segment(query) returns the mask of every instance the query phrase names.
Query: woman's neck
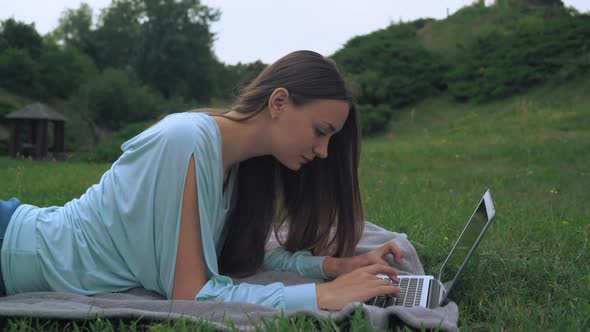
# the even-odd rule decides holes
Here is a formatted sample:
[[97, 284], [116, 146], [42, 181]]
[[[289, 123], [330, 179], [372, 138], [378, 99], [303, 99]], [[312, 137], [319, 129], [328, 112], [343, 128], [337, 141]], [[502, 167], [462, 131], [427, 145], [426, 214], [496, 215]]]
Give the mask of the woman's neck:
[[[270, 139], [268, 139], [269, 130], [265, 130], [271, 118], [266, 115], [265, 111], [253, 118], [242, 122], [235, 121], [219, 116], [213, 116], [219, 127], [222, 139], [222, 154], [224, 177], [224, 182], [228, 174], [229, 169], [235, 164], [248, 159], [258, 156], [265, 155], [270, 153]], [[233, 111], [225, 114], [234, 118], [239, 118], [245, 116], [240, 113]]]

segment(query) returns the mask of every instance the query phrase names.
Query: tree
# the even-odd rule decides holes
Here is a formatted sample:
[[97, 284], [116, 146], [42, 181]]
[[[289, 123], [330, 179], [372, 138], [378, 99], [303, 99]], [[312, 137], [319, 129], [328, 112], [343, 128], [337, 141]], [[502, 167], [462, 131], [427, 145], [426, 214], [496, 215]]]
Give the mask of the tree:
[[135, 72], [138, 57], [144, 47], [145, 40], [143, 35], [141, 19], [141, 8], [138, 1], [134, 0], [114, 0], [109, 8], [104, 9], [100, 16], [95, 33], [95, 39], [100, 52], [97, 56], [96, 61], [98, 67], [104, 69], [109, 67], [125, 69], [132, 68]]
[[47, 43], [43, 50], [39, 60], [39, 69], [41, 77], [41, 82], [47, 96], [57, 96], [65, 98], [75, 93], [81, 85], [96, 75], [97, 70], [95, 65], [91, 58], [81, 53], [76, 49], [72, 47], [61, 47], [55, 44]]
[[257, 61], [250, 63], [239, 63], [235, 65], [229, 65], [216, 61], [215, 70], [215, 80], [217, 93], [214, 96], [218, 98], [228, 100], [233, 99], [239, 94], [240, 90], [252, 81], [257, 76], [258, 76], [267, 65], [258, 59]]
[[158, 90], [166, 97], [177, 95], [202, 101], [207, 101], [214, 92], [214, 65], [215, 59], [212, 52], [213, 40], [213, 35], [209, 30], [210, 22], [217, 20], [219, 16], [218, 12], [200, 4], [200, 0], [181, 0], [175, 1], [143, 0], [142, 17], [144, 21], [144, 48], [140, 55], [137, 69], [141, 79]]
[[32, 59], [27, 49], [9, 48], [0, 53], [0, 86], [12, 92], [20, 94], [28, 95], [35, 98], [39, 97], [40, 91], [40, 77], [37, 63]]
[[0, 52], [9, 48], [26, 50], [33, 59], [37, 59], [40, 55], [43, 44], [42, 38], [35, 29], [34, 23], [30, 24], [15, 21], [12, 17], [0, 23]]
[[54, 39], [59, 44], [75, 48], [84, 53], [96, 59], [97, 53], [97, 46], [94, 40], [93, 21], [93, 12], [91, 7], [86, 3], [82, 3], [78, 9], [68, 9], [62, 12], [58, 26], [55, 30], [50, 33], [49, 37]]
[[101, 15], [96, 32], [97, 44], [101, 51], [97, 63], [100, 68], [112, 67], [133, 70], [142, 81], [161, 92], [165, 97], [180, 96], [184, 98], [205, 102], [215, 93], [215, 59], [212, 51], [213, 35], [209, 29], [209, 24], [219, 18], [219, 12], [201, 4], [199, 0], [116, 0]]

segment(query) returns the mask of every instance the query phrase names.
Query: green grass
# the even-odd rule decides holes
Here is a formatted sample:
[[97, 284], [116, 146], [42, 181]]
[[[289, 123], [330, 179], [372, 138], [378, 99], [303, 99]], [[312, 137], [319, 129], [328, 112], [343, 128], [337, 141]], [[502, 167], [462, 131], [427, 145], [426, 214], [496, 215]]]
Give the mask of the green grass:
[[[434, 273], [485, 189], [491, 189], [497, 209], [497, 217], [453, 295], [460, 308], [460, 326], [462, 330], [532, 330], [575, 331], [590, 329], [590, 185], [590, 81], [586, 80], [557, 87], [545, 86], [518, 97], [483, 105], [454, 103], [445, 97], [435, 98], [397, 112], [386, 135], [364, 140], [361, 167], [361, 180], [368, 220], [395, 231], [407, 233], [421, 255], [427, 272]], [[109, 168], [109, 164], [57, 163], [9, 160], [0, 158], [1, 198], [16, 196], [26, 202], [41, 206], [60, 205], [84, 193]], [[260, 328], [268, 330], [337, 330], [344, 327], [325, 322], [278, 318]], [[353, 330], [369, 330], [368, 324], [357, 314], [347, 325]], [[167, 323], [150, 323], [145, 328], [159, 330], [183, 329]], [[21, 319], [15, 326], [33, 326]], [[119, 328], [114, 323], [99, 330]], [[208, 330], [202, 323], [200, 329]]]
[[367, 207], [367, 219], [389, 228], [406, 233], [416, 244], [428, 273], [435, 271], [484, 191], [490, 187], [496, 205], [497, 217], [453, 297], [459, 303], [461, 326], [466, 329], [521, 330], [575, 330], [590, 326], [590, 207], [590, 98], [590, 84], [587, 80], [560, 87], [542, 87], [522, 96], [484, 105], [450, 103], [445, 97], [427, 101], [398, 113], [385, 136], [365, 141], [362, 162], [363, 186]]
[[[195, 322], [187, 318], [172, 320], [159, 321], [123, 319], [112, 319], [98, 318], [93, 320], [73, 321], [30, 318], [23, 319], [9, 319], [5, 321], [0, 320], [0, 325], [4, 330], [17, 331], [39, 330], [48, 331], [165, 331], [216, 331], [215, 326], [204, 321]], [[279, 315], [275, 318], [262, 320], [261, 322], [254, 322], [253, 332], [270, 331], [358, 331], [374, 331], [366, 320], [362, 316], [362, 310], [358, 309], [348, 320], [336, 324], [333, 320], [321, 320], [301, 314], [288, 318], [283, 315]], [[226, 326], [233, 331], [241, 331], [232, 322], [228, 321]], [[407, 328], [399, 328], [403, 331], [411, 331]]]

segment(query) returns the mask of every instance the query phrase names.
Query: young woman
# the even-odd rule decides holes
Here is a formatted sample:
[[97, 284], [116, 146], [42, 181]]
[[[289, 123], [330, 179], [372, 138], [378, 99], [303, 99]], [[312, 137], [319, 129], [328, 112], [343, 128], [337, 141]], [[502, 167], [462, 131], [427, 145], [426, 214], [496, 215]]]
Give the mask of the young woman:
[[[298, 51], [287, 55], [269, 66], [242, 91], [235, 106], [225, 113], [190, 112], [170, 114], [121, 146], [123, 153], [101, 179], [81, 196], [63, 205], [42, 208], [12, 200], [0, 202], [0, 222], [3, 238], [0, 262], [6, 294], [33, 291], [57, 291], [91, 295], [102, 292], [117, 292], [140, 286], [172, 299], [250, 302], [286, 310], [300, 308], [338, 310], [350, 302], [367, 300], [379, 294], [395, 293], [400, 290], [374, 275], [384, 273], [396, 278], [396, 272], [382, 257], [391, 253], [401, 263], [402, 253], [393, 242], [361, 256], [352, 256], [363, 230], [363, 215], [357, 174], [360, 149], [360, 134], [357, 112], [343, 78], [333, 61], [311, 51]], [[269, 285], [233, 284], [229, 276], [242, 277], [257, 272], [261, 267], [299, 273], [304, 276], [335, 280], [323, 283], [287, 286], [277, 282]], [[282, 246], [271, 251], [264, 248], [273, 228], [277, 229], [286, 222], [289, 228], [287, 239], [279, 239]]]

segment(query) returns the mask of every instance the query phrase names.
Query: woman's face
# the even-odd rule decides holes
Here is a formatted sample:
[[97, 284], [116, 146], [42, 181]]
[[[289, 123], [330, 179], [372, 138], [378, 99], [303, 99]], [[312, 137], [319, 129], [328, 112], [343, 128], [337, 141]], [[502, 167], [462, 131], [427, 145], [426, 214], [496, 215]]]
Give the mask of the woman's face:
[[291, 102], [282, 105], [277, 117], [272, 120], [272, 142], [273, 154], [276, 159], [291, 170], [298, 170], [305, 164], [311, 161], [316, 157], [327, 158], [329, 141], [333, 134], [337, 133], [343, 127], [349, 112], [349, 102], [340, 100], [323, 99], [311, 102], [301, 107], [296, 106]]

